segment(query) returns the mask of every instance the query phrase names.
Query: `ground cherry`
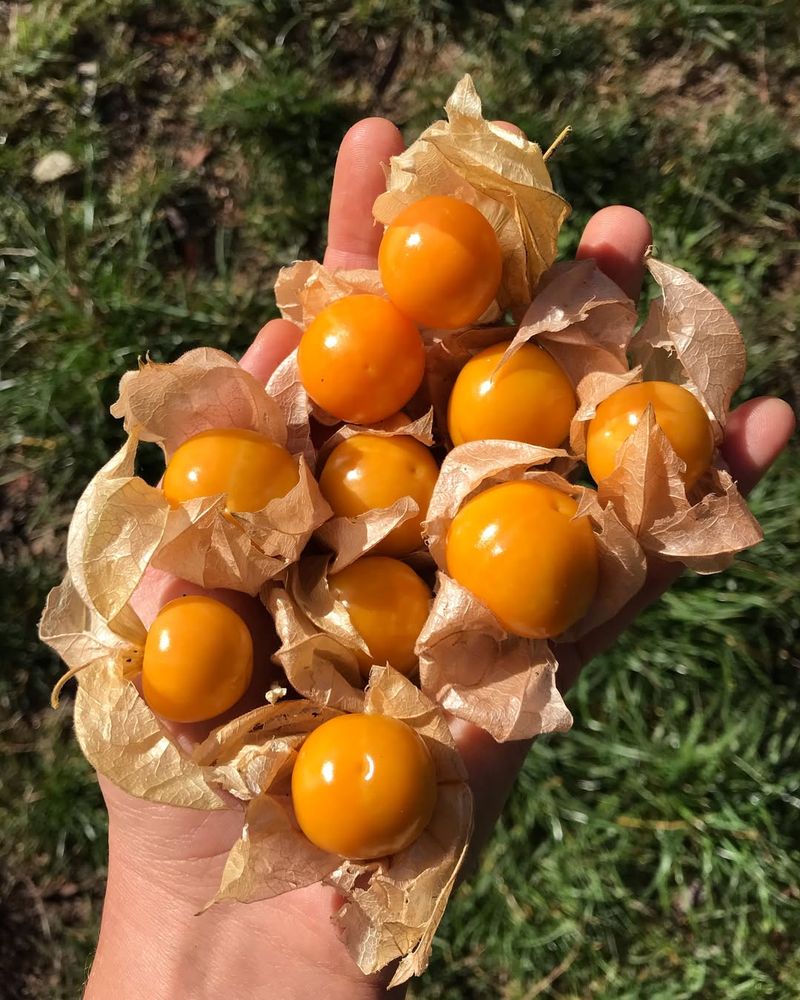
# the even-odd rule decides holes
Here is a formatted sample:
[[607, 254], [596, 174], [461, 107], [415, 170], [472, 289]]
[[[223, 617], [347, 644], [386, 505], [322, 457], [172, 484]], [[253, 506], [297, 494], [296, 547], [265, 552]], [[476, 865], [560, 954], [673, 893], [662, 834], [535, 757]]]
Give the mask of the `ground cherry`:
[[415, 393], [423, 377], [425, 360], [422, 341], [417, 327], [388, 300], [376, 295], [356, 294], [336, 300], [320, 312], [303, 334], [298, 350], [298, 364], [302, 381], [310, 397], [327, 412], [344, 421], [363, 424], [380, 421], [401, 409]]
[[419, 323], [431, 327], [451, 329], [476, 322], [496, 296], [502, 273], [502, 253], [492, 226], [480, 211], [464, 201], [449, 196], [429, 196], [413, 203], [399, 213], [385, 231], [379, 250], [379, 269], [382, 283], [393, 303], [404, 313]]
[[144, 698], [153, 711], [169, 720], [183, 723], [204, 721], [216, 717], [236, 703], [249, 687], [253, 666], [253, 647], [251, 635], [242, 618], [227, 606], [207, 596], [197, 595], [178, 598], [165, 605], [157, 615], [147, 634], [142, 664], [142, 687]]
[[515, 481], [491, 487], [464, 504], [451, 523], [446, 540], [446, 561], [449, 574], [490, 609], [509, 631], [532, 638], [556, 636], [583, 617], [594, 599], [598, 580], [598, 561], [596, 545], [590, 521], [584, 517], [572, 520], [578, 506], [574, 499], [549, 486], [527, 481]]
[[410, 436], [383, 437], [358, 433], [337, 445], [328, 457], [319, 480], [321, 492], [336, 516], [354, 517], [372, 510], [391, 506], [398, 499], [409, 496], [416, 501], [420, 509], [417, 515], [395, 528], [371, 550], [375, 555], [404, 555], [422, 547], [421, 523], [425, 516], [438, 474], [438, 468], [430, 450]]
[[325, 722], [310, 734], [299, 751], [292, 775], [292, 800], [298, 824], [308, 839], [322, 850], [351, 859], [367, 860], [389, 856], [405, 849], [417, 839], [429, 823], [435, 807], [437, 794], [435, 766], [425, 742], [410, 726], [396, 719], [378, 714], [351, 714], [337, 717]]
[[378, 556], [366, 556], [357, 560], [344, 569], [329, 576], [329, 586], [334, 598], [344, 604], [353, 626], [368, 646], [371, 656], [359, 655], [360, 664], [365, 678], [373, 664], [387, 664], [408, 676], [418, 666], [414, 646], [428, 615], [432, 593], [422, 579], [406, 564], [396, 559]]
[[451, 393], [448, 410], [448, 429], [454, 445], [481, 439], [515, 440], [550, 448], [559, 446], [568, 435], [571, 420], [577, 409], [576, 399], [571, 385], [563, 370], [545, 350], [533, 344], [525, 344], [502, 367], [498, 366], [510, 341], [505, 341], [488, 348], [473, 357], [461, 370]]
[[162, 485], [165, 496], [172, 506], [195, 498], [226, 494], [226, 508], [231, 512], [252, 512], [262, 509], [269, 501], [286, 495], [299, 481], [298, 463], [288, 451], [263, 435], [251, 430], [229, 428], [209, 430], [191, 437], [177, 448], [167, 466]]
[[599, 405], [587, 431], [586, 458], [590, 473], [597, 483], [606, 478], [616, 469], [617, 453], [622, 445], [635, 430], [648, 405], [652, 405], [656, 421], [663, 431], [676, 453], [686, 464], [684, 480], [687, 486], [692, 486], [710, 466], [714, 448], [713, 432], [710, 421], [701, 404], [687, 389], [673, 383], [660, 381], [647, 381], [626, 386], [618, 390]]

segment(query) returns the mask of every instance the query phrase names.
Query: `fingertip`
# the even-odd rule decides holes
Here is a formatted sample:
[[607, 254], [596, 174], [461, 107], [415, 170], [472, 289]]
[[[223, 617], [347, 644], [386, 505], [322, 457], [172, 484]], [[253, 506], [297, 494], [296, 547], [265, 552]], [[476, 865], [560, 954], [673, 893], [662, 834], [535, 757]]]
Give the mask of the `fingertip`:
[[742, 492], [748, 493], [762, 477], [788, 443], [796, 429], [796, 418], [791, 406], [785, 400], [775, 397], [758, 397], [744, 403], [730, 414], [725, 431], [722, 452]]
[[517, 125], [511, 122], [503, 120], [495, 120], [491, 123], [497, 127], [522, 137], [525, 138], [525, 132]]
[[264, 325], [240, 360], [240, 366], [264, 384], [278, 366], [299, 344], [302, 332], [295, 324], [283, 319], [273, 319]]
[[405, 148], [401, 132], [390, 120], [379, 117], [370, 117], [355, 123], [344, 136], [338, 152], [331, 197], [328, 231], [328, 248], [325, 255], [325, 265], [329, 267], [360, 268], [374, 268], [383, 229], [375, 223], [372, 214], [372, 207], [375, 200], [386, 188], [384, 169], [392, 157], [401, 153]]
[[639, 295], [644, 273], [644, 255], [653, 238], [651, 226], [645, 216], [633, 207], [614, 205], [602, 209], [592, 216], [586, 226], [576, 254], [576, 259], [594, 259], [601, 270], [621, 287], [625, 293], [635, 300]]

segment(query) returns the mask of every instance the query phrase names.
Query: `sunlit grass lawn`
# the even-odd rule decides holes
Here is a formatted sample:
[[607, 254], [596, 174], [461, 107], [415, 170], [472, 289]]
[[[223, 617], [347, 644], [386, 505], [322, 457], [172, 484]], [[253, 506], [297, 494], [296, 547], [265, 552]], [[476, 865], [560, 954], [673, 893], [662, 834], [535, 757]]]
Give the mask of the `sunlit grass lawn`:
[[[238, 352], [274, 309], [270, 288], [278, 265], [321, 252], [329, 181], [338, 140], [352, 120], [386, 113], [412, 137], [435, 116], [458, 76], [472, 71], [491, 115], [512, 119], [544, 144], [569, 122], [575, 135], [554, 161], [555, 181], [576, 209], [562, 239], [569, 255], [590, 212], [618, 200], [648, 212], [662, 257], [692, 269], [734, 308], [749, 344], [750, 369], [742, 397], [774, 391], [796, 401], [798, 385], [798, 147], [789, 125], [800, 104], [798, 27], [792, 0], [753, 5], [684, 1], [514, 4], [377, 1], [310, 3], [189, 0], [155, 5], [134, 0], [39, 0], [29, 5], [0, 3], [6, 33], [0, 52], [0, 440], [1, 446], [0, 601], [5, 649], [0, 677], [0, 974], [10, 997], [75, 997], [86, 973], [102, 897], [105, 821], [96, 784], [71, 739], [68, 707], [55, 716], [44, 706], [59, 665], [37, 644], [33, 630], [46, 591], [62, 573], [64, 533], [74, 499], [121, 437], [107, 413], [119, 375], [146, 351], [161, 360], [203, 343]], [[575, 730], [536, 745], [481, 871], [452, 904], [438, 935], [430, 972], [413, 993], [420, 998], [788, 998], [800, 995], [800, 858], [796, 850], [800, 796], [798, 479], [796, 451], [784, 460], [753, 498], [767, 541], [720, 578], [687, 578], [608, 655], [593, 664], [571, 697]], [[59, 181], [39, 186], [30, 176], [36, 160], [53, 149], [69, 153], [76, 169]]]

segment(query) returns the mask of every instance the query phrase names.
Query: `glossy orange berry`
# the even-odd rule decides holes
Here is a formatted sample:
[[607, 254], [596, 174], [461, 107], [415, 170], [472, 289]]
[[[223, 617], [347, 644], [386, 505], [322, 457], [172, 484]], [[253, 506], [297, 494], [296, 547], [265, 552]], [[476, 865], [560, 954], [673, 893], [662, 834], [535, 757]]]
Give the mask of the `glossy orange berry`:
[[379, 251], [379, 268], [382, 283], [393, 303], [404, 313], [424, 326], [451, 329], [476, 322], [496, 296], [502, 273], [502, 252], [492, 226], [481, 212], [468, 203], [449, 196], [429, 196], [413, 203], [399, 213], [385, 231]]
[[216, 717], [231, 707], [243, 696], [251, 680], [253, 665], [253, 645], [250, 632], [243, 620], [227, 606], [207, 596], [196, 595], [178, 598], [165, 605], [157, 615], [147, 634], [142, 665], [142, 687], [144, 698], [155, 713], [171, 721], [187, 723], [203, 721]]
[[173, 507], [191, 499], [225, 493], [228, 512], [253, 512], [262, 509], [269, 501], [286, 495], [299, 481], [298, 462], [288, 451], [263, 435], [251, 430], [231, 428], [205, 431], [190, 438], [177, 448], [167, 466], [162, 484], [164, 495]]
[[437, 796], [436, 772], [430, 753], [423, 739], [403, 721], [377, 714], [353, 714], [336, 717], [324, 723], [311, 733], [299, 751], [292, 775], [292, 800], [298, 824], [308, 839], [321, 849], [346, 858], [362, 860], [375, 859], [395, 854], [410, 846], [426, 828], [433, 814]]
[[699, 401], [686, 388], [669, 382], [647, 381], [626, 386], [618, 390], [600, 404], [587, 430], [586, 461], [592, 476], [597, 483], [610, 476], [616, 467], [618, 450], [637, 427], [648, 405], [652, 405], [656, 422], [660, 426], [676, 453], [686, 464], [684, 479], [687, 486], [692, 486], [710, 466], [714, 448], [713, 432], [710, 420]]
[[587, 612], [595, 596], [598, 579], [598, 555], [591, 524], [585, 516], [573, 521], [577, 506], [576, 500], [551, 487], [528, 481], [515, 481], [491, 487], [465, 503], [451, 522], [446, 541], [446, 561], [449, 574], [490, 609], [510, 632], [532, 638], [544, 638], [559, 635]]
[[330, 591], [346, 608], [353, 626], [368, 646], [371, 656], [359, 655], [362, 674], [367, 677], [372, 664], [387, 664], [407, 675], [414, 671], [418, 661], [413, 649], [428, 615], [432, 594], [425, 582], [406, 564], [396, 559], [378, 556], [364, 556], [328, 578]]
[[302, 381], [310, 397], [324, 410], [343, 421], [361, 424], [378, 422], [400, 410], [414, 394], [422, 381], [425, 360], [422, 341], [417, 327], [388, 300], [376, 295], [356, 294], [338, 299], [320, 312], [303, 334], [298, 350], [298, 365]]
[[390, 506], [399, 499], [410, 495], [419, 505], [419, 514], [395, 528], [371, 550], [374, 554], [398, 556], [407, 554], [422, 547], [421, 523], [425, 516], [438, 475], [438, 467], [428, 448], [409, 436], [383, 437], [357, 434], [337, 445], [328, 457], [319, 480], [320, 490], [336, 516], [354, 517], [372, 510]]
[[577, 408], [575, 394], [565, 373], [548, 353], [534, 344], [525, 344], [502, 367], [498, 366], [510, 341], [504, 341], [482, 351], [467, 362], [458, 375], [450, 397], [448, 409], [448, 429], [454, 445], [481, 439], [515, 440], [550, 448], [558, 447], [568, 437], [570, 424]]

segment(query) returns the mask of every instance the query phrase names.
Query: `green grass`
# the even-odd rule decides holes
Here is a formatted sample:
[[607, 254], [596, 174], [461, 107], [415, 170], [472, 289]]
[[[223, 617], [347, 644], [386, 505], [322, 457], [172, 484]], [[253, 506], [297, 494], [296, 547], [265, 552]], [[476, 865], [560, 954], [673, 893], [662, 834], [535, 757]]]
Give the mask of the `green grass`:
[[[661, 255], [694, 271], [735, 309], [748, 343], [750, 366], [742, 398], [771, 391], [798, 400], [799, 217], [796, 139], [787, 124], [800, 106], [798, 28], [793, 0], [754, 4], [691, 0], [507, 4], [365, 0], [256, 2], [246, 0], [41, 0], [31, 5], [0, 3], [5, 26], [0, 52], [0, 471], [0, 597], [5, 643], [0, 683], [0, 937], [28, 944], [24, 961], [0, 946], [0, 971], [15, 996], [75, 997], [89, 960], [102, 891], [105, 822], [96, 785], [71, 740], [68, 712], [52, 716], [44, 705], [58, 666], [34, 637], [44, 593], [62, 572], [65, 528], [78, 491], [121, 437], [107, 413], [119, 377], [146, 350], [161, 360], [203, 343], [239, 352], [274, 309], [271, 287], [277, 267], [296, 257], [320, 255], [335, 146], [349, 124], [365, 114], [387, 114], [412, 137], [435, 116], [460, 73], [473, 71], [490, 115], [513, 119], [544, 144], [569, 122], [576, 133], [554, 162], [555, 181], [576, 209], [561, 238], [564, 254], [574, 251], [582, 224], [598, 206], [620, 200], [648, 212]], [[800, 994], [800, 863], [796, 851], [800, 780], [798, 507], [800, 499], [795, 450], [754, 496], [767, 541], [720, 578], [687, 578], [606, 656], [591, 666], [572, 696], [573, 733], [538, 742], [479, 874], [456, 898], [438, 934], [431, 971], [413, 992], [419, 998], [790, 998]], [[30, 177], [35, 160], [56, 148], [72, 155], [77, 171], [57, 183], [39, 186]]]

